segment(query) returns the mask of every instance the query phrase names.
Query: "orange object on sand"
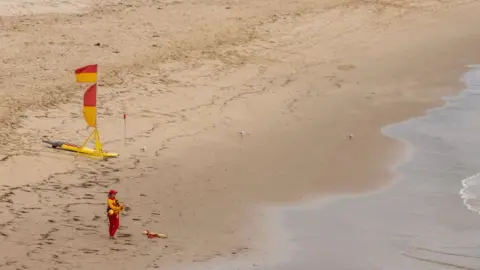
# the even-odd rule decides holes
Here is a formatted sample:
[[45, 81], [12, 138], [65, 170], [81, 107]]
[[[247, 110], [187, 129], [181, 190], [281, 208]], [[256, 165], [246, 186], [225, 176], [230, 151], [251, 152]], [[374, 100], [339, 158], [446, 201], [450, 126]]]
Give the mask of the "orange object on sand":
[[169, 237], [165, 234], [159, 233], [154, 233], [147, 230], [142, 233], [147, 236], [149, 238], [166, 238]]

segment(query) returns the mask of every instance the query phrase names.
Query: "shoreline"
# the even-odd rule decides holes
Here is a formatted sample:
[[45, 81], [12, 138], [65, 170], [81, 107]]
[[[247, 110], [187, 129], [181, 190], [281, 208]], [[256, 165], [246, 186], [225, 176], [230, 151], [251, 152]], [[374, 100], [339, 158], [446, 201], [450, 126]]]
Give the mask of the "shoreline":
[[[337, 203], [352, 204], [363, 199], [368, 199], [380, 195], [390, 189], [394, 190], [401, 180], [402, 172], [402, 168], [412, 162], [416, 150], [413, 143], [389, 130], [405, 123], [417, 121], [428, 118], [437, 111], [441, 111], [451, 106], [450, 100], [459, 98], [467, 90], [463, 89], [458, 92], [450, 94], [442, 97], [443, 104], [436, 107], [427, 108], [424, 114], [412, 117], [398, 122], [385, 125], [381, 130], [382, 135], [401, 143], [404, 150], [399, 159], [392, 163], [391, 172], [395, 175], [389, 182], [384, 185], [368, 191], [326, 195], [320, 196], [313, 196], [308, 199], [276, 205], [264, 206], [263, 211], [268, 212], [269, 218], [265, 220], [270, 229], [274, 229], [277, 232], [270, 235], [277, 235], [276, 239], [270, 242], [270, 248], [264, 248], [263, 251], [267, 250], [275, 255], [263, 256], [248, 256], [248, 253], [243, 259], [229, 259], [225, 258], [215, 261], [195, 266], [189, 265], [179, 269], [192, 269], [197, 270], [210, 269], [214, 270], [219, 269], [285, 269], [281, 267], [290, 264], [296, 256], [292, 255], [301, 248], [301, 245], [295, 237], [287, 228], [285, 220], [288, 212], [298, 212], [311, 211], [316, 213], [324, 211]], [[466, 188], [465, 181], [470, 179], [477, 178], [480, 174], [480, 172], [463, 180], [462, 185]], [[471, 209], [469, 205], [464, 202], [469, 211], [478, 212], [477, 210]], [[462, 199], [464, 194], [462, 189], [460, 193]], [[449, 265], [462, 267], [462, 265], [448, 264]], [[319, 216], [311, 218], [322, 218], [321, 214]], [[471, 199], [476, 197], [468, 197]]]
[[[289, 214], [293, 224], [298, 227], [292, 232], [296, 240], [305, 242], [304, 250], [316, 250], [307, 256], [300, 255], [295, 261], [279, 269], [294, 269], [304, 265], [320, 265], [334, 269], [357, 269], [388, 268], [393, 270], [400, 269], [437, 269], [441, 265], [455, 268], [478, 269], [479, 261], [476, 252], [478, 245], [472, 238], [478, 233], [478, 214], [464, 206], [458, 192], [462, 185], [461, 179], [477, 170], [479, 164], [471, 158], [476, 156], [475, 150], [467, 150], [479, 144], [476, 136], [479, 125], [469, 125], [471, 118], [478, 113], [475, 104], [478, 98], [474, 94], [467, 96], [465, 87], [455, 95], [444, 96], [445, 105], [429, 109], [425, 115], [411, 118], [385, 127], [385, 135], [408, 143], [412, 155], [401, 163], [397, 163], [396, 176], [387, 189], [351, 196], [344, 196], [334, 204], [326, 206], [319, 201], [317, 205], [301, 206], [292, 209]], [[333, 243], [344, 248], [340, 252], [331, 251], [328, 244], [322, 242]], [[312, 241], [306, 241], [304, 232], [307, 228], [316, 229], [311, 232]], [[349, 262], [337, 259], [350, 256]], [[476, 189], [473, 193], [478, 196], [480, 190]], [[311, 220], [311, 225], [304, 224], [306, 220]], [[310, 243], [317, 241], [317, 246]]]
[[[60, 262], [70, 260], [96, 265], [109, 250], [100, 248], [86, 252], [75, 260], [71, 256], [84, 245], [64, 235], [66, 228], [84, 228], [88, 233], [82, 233], [90, 246], [104, 245], [104, 240], [97, 237], [104, 231], [103, 224], [94, 213], [102, 209], [102, 191], [108, 187], [117, 187], [132, 209], [125, 217], [120, 230], [124, 236], [116, 244], [121, 247], [120, 254], [137, 257], [145, 256], [152, 264], [187, 263], [255, 251], [251, 244], [257, 236], [243, 237], [256, 230], [247, 226], [257, 214], [247, 213], [251, 206], [267, 201], [273, 204], [302, 200], [305, 196], [367, 191], [390, 183], [384, 180], [392, 175], [379, 168], [389, 162], [385, 156], [395, 157], [399, 144], [383, 137], [374, 127], [421, 112], [422, 108], [438, 104], [437, 97], [449, 91], [450, 80], [436, 77], [456, 72], [448, 67], [424, 80], [417, 78], [411, 79], [412, 69], [408, 63], [391, 63], [399, 60], [422, 62], [414, 57], [435, 61], [434, 52], [425, 52], [424, 33], [430, 33], [441, 42], [449, 39], [444, 31], [455, 37], [454, 27], [432, 31], [425, 26], [436, 16], [429, 15], [414, 22], [421, 25], [414, 31], [394, 20], [385, 33], [372, 34], [374, 27], [355, 34], [348, 31], [349, 22], [371, 22], [368, 11], [362, 7], [353, 10], [351, 16], [328, 29], [321, 27], [327, 20], [335, 20], [346, 12], [340, 7], [317, 18], [315, 13], [297, 17], [286, 17], [262, 26], [258, 32], [280, 28], [293, 33], [271, 39], [277, 47], [258, 49], [262, 44], [233, 44], [225, 50], [221, 65], [214, 59], [205, 60], [199, 67], [189, 61], [163, 65], [171, 74], [158, 76], [144, 73], [148, 68], [132, 74], [131, 63], [127, 63], [125, 75], [136, 81], [115, 85], [112, 66], [106, 65], [106, 81], [102, 88], [102, 134], [107, 139], [106, 148], [123, 153], [119, 160], [96, 164], [88, 160], [76, 160], [38, 145], [38, 138], [51, 134], [78, 141], [85, 133], [78, 102], [24, 114], [24, 119], [16, 130], [26, 145], [4, 161], [2, 175], [6, 179], [27, 179], [28, 183], [16, 183], [14, 195], [8, 195], [16, 204], [24, 200], [27, 193], [34, 193], [42, 199], [41, 212], [54, 221], [53, 244], [45, 250], [53, 251]], [[174, 236], [169, 240], [152, 244], [135, 234], [146, 227], [153, 227]], [[8, 202], [2, 200], [10, 211], [7, 215], [16, 215], [16, 219], [42, 220], [30, 207], [39, 207], [36, 201], [28, 202], [25, 209], [8, 206]], [[13, 224], [2, 224], [8, 242], [3, 249], [21, 248], [14, 242], [22, 242], [24, 236], [16, 235]], [[128, 110], [130, 142], [123, 146], [121, 114]], [[395, 43], [404, 40], [398, 36], [404, 29], [411, 30], [412, 49]], [[28, 175], [20, 169], [21, 164], [41, 164]], [[90, 211], [63, 201], [72, 198], [89, 206]], [[439, 61], [448, 64], [465, 61], [466, 55], [458, 58]], [[152, 245], [162, 250], [163, 258], [150, 252]], [[59, 253], [64, 247], [57, 242], [70, 240], [73, 245]], [[128, 261], [133, 266], [144, 263], [145, 257]], [[331, 54], [319, 57], [316, 52], [332, 48]], [[414, 91], [422, 88], [422, 81], [430, 91], [419, 94]], [[362, 49], [346, 50], [353, 43], [362, 45]], [[44, 249], [27, 245], [40, 256]], [[68, 92], [80, 97], [80, 86]], [[444, 50], [454, 49], [456, 44], [446, 44]], [[443, 11], [446, 17], [454, 20], [454, 14]], [[356, 179], [360, 170], [368, 178]], [[37, 234], [44, 234], [47, 227], [38, 228]], [[353, 132], [354, 140], [347, 140], [346, 135]], [[46, 206], [65, 210], [51, 212]], [[104, 60], [112, 64], [121, 58]], [[240, 130], [246, 130], [246, 136], [237, 135]], [[344, 34], [341, 39], [333, 39], [340, 32]], [[464, 48], [475, 47], [472, 40]], [[399, 109], [394, 113], [388, 113], [388, 108]], [[463, 29], [465, 36], [475, 32]], [[389, 42], [383, 46], [377, 46], [379, 41]], [[62, 63], [63, 68], [70, 69], [70, 64]], [[294, 51], [302, 51], [304, 55], [294, 55]], [[442, 85], [440, 89], [431, 89], [436, 84]], [[69, 80], [55, 80], [57, 85]], [[344, 166], [349, 166], [353, 172], [345, 171]], [[135, 108], [134, 104], [142, 104], [142, 109]], [[234, 6], [233, 10], [241, 10], [242, 6]], [[44, 173], [45, 179], [35, 180]], [[81, 220], [72, 224], [71, 218]], [[22, 23], [27, 32], [30, 26]], [[392, 15], [387, 10], [383, 17]], [[139, 150], [147, 145], [145, 153]], [[179, 3], [184, 8], [191, 5]]]

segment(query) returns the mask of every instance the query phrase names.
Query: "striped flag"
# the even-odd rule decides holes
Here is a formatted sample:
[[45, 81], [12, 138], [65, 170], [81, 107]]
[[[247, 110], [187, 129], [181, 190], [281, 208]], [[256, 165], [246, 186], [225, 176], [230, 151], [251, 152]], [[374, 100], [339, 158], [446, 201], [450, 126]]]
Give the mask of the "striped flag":
[[88, 88], [84, 95], [84, 118], [88, 125], [92, 127], [96, 127], [96, 99], [97, 85], [95, 84]]
[[76, 80], [76, 82], [81, 83], [96, 83], [97, 81], [97, 64], [93, 65], [89, 65], [79, 68], [75, 70]]

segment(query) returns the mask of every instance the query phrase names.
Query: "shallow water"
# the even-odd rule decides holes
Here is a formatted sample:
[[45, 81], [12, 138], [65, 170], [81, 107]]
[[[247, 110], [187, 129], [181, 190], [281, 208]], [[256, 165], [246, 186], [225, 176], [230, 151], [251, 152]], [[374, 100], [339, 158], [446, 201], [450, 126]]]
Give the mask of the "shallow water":
[[[319, 209], [314, 207], [308, 209], [296, 208], [283, 211], [288, 218], [285, 226], [291, 230], [298, 242], [302, 243], [293, 262], [275, 269], [463, 269], [480, 269], [480, 242], [478, 238], [480, 231], [480, 174], [463, 182], [466, 188], [462, 186], [462, 180], [480, 171], [480, 69], [473, 68], [463, 78], [467, 88], [456, 97], [446, 99], [447, 103], [444, 107], [432, 110], [425, 116], [389, 126], [384, 129], [384, 134], [405, 141], [408, 146], [408, 160], [395, 168], [398, 176], [390, 186], [373, 194], [343, 199]], [[463, 188], [463, 194], [469, 194], [469, 198], [464, 201], [458, 192]]]
[[426, 116], [395, 124], [383, 129], [385, 134], [403, 141], [408, 145], [407, 160], [395, 167], [397, 178], [387, 187], [369, 194], [320, 201], [272, 210], [284, 232], [281, 245], [272, 248], [270, 256], [276, 256], [277, 262], [271, 257], [265, 260], [245, 260], [208, 267], [201, 267], [197, 269], [233, 269], [284, 270], [322, 269], [331, 270], [363, 270], [386, 269], [390, 270], [421, 269], [480, 269], [480, 173], [480, 134], [480, 69], [473, 67], [462, 79], [468, 87], [457, 96], [445, 99], [448, 103], [443, 107], [429, 111]]
[[447, 104], [441, 108], [430, 110], [426, 116], [389, 126], [384, 129], [384, 134], [405, 141], [408, 146], [408, 160], [395, 168], [398, 176], [390, 186], [373, 194], [357, 197], [346, 198], [330, 204], [321, 209], [311, 206], [308, 210], [301, 207], [283, 210], [288, 218], [285, 226], [292, 231], [297, 241], [302, 243], [295, 256], [295, 260], [284, 266], [274, 269], [459, 269], [480, 269], [480, 242], [478, 238], [480, 231], [480, 174], [463, 182], [467, 187], [462, 191], [471, 195], [465, 200], [466, 206], [459, 194], [463, 179], [480, 172], [480, 69], [474, 68], [464, 76], [464, 80], [468, 88], [454, 98], [446, 98]]

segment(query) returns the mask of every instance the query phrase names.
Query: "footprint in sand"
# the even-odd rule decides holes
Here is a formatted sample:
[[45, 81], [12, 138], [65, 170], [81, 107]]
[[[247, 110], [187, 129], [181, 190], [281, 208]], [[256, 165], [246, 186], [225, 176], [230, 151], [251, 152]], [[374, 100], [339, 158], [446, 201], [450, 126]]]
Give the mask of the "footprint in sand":
[[121, 238], [128, 238], [132, 236], [131, 234], [127, 233], [122, 233], [118, 234], [118, 237]]
[[94, 196], [91, 194], [88, 193], [84, 194], [84, 195], [82, 199], [90, 200], [94, 199]]
[[83, 248], [79, 250], [81, 251], [85, 254], [96, 254], [100, 251], [99, 250], [93, 249], [92, 249]]
[[115, 251], [126, 251], [126, 249], [120, 248], [114, 248], [110, 247], [110, 250]]
[[348, 64], [346, 65], [340, 65], [336, 67], [340, 70], [349, 70], [354, 69], [357, 67], [353, 65], [348, 65]]

